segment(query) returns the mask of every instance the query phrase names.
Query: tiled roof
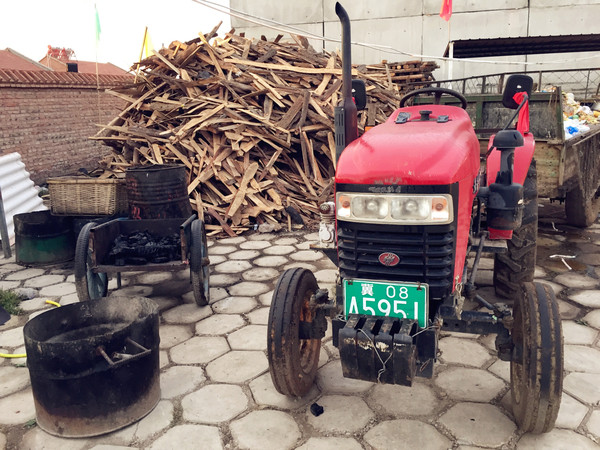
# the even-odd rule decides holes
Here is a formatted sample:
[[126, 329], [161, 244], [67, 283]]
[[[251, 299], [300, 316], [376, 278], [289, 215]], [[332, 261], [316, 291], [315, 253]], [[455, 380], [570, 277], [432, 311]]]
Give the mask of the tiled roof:
[[62, 87], [97, 88], [98, 84], [101, 88], [107, 88], [132, 83], [134, 78], [130, 75], [99, 75], [97, 80], [96, 74], [66, 72], [23, 70], [0, 69], [0, 86], [23, 87]]
[[[128, 73], [119, 67], [111, 63], [98, 63], [98, 73], [101, 75], [125, 75]], [[96, 73], [96, 63], [87, 61], [72, 61], [78, 63], [78, 73]]]
[[4, 50], [0, 50], [0, 69], [28, 70], [35, 71], [41, 71], [50, 70], [46, 68], [15, 51], [8, 48]]

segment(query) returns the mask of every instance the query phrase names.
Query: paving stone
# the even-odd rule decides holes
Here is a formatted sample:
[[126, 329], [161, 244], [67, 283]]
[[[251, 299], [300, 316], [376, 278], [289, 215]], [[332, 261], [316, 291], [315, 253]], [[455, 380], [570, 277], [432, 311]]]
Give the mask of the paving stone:
[[159, 368], [162, 369], [170, 364], [168, 353], [166, 350], [160, 350], [159, 353]]
[[295, 450], [338, 450], [343, 448], [345, 450], [362, 450], [363, 447], [355, 439], [338, 437], [311, 437], [306, 443], [299, 447]]
[[212, 309], [215, 313], [224, 314], [239, 314], [246, 313], [250, 311], [256, 307], [258, 303], [255, 299], [251, 297], [237, 296], [232, 297], [228, 297], [218, 301], [212, 304]]
[[583, 320], [587, 323], [593, 327], [597, 329], [600, 329], [600, 309], [592, 311], [585, 316], [584, 316]]
[[167, 323], [173, 324], [178, 323], [188, 324], [195, 323], [213, 314], [210, 306], [199, 307], [195, 304], [183, 304], [170, 309], [161, 314], [162, 319]]
[[183, 411], [183, 417], [185, 421], [214, 424], [231, 420], [244, 411], [247, 407], [249, 402], [241, 387], [236, 385], [220, 384], [212, 384], [203, 387], [195, 392], [187, 395], [183, 398], [181, 403]]
[[4, 280], [11, 281], [20, 281], [25, 280], [43, 275], [46, 271], [44, 269], [36, 268], [27, 268], [29, 269], [20, 270], [12, 273], [6, 276]]
[[315, 241], [315, 242], [319, 241], [319, 236], [318, 232], [313, 232], [315, 233], [312, 233], [304, 235], [304, 239], [307, 241]]
[[264, 256], [254, 260], [253, 263], [258, 266], [263, 267], [267, 267], [278, 268], [288, 263], [288, 258], [281, 256]]
[[600, 350], [578, 345], [564, 345], [564, 369], [567, 371], [593, 373], [600, 374]]
[[573, 431], [560, 429], [556, 428], [547, 433], [534, 435], [535, 434], [525, 434], [517, 443], [517, 450], [526, 450], [573, 449], [582, 450], [591, 449], [598, 449], [598, 445], [589, 439]]
[[19, 281], [0, 281], [0, 289], [2, 290], [9, 291], [19, 287], [19, 286], [21, 282]]
[[587, 427], [588, 431], [595, 435], [596, 437], [600, 438], [600, 410], [596, 410], [591, 413], [591, 414], [586, 424], [586, 429]]
[[29, 386], [30, 382], [29, 371], [25, 368], [18, 368], [10, 366], [0, 367], [0, 398], [5, 397], [21, 390]]
[[317, 242], [303, 242], [301, 243], [295, 244], [295, 247], [300, 250], [310, 250], [311, 248], [311, 244], [315, 244]]
[[557, 428], [577, 429], [588, 412], [588, 408], [584, 405], [572, 397], [562, 392], [561, 403], [555, 426]]
[[216, 245], [212, 247], [211, 247], [209, 251], [209, 258], [213, 255], [225, 255], [233, 252], [237, 250], [238, 249], [234, 246], [228, 245]]
[[152, 301], [157, 304], [160, 312], [163, 312], [170, 309], [174, 307], [180, 303], [178, 299], [175, 297], [158, 296], [154, 295], [151, 298]]
[[224, 244], [233, 245], [242, 244], [240, 243], [246, 242], [246, 238], [242, 236], [238, 236], [236, 237], [231, 237], [225, 238], [218, 240], [218, 244], [220, 245]]
[[323, 253], [313, 250], [301, 250], [291, 255], [291, 258], [296, 261], [309, 262], [318, 261], [324, 257]]
[[584, 289], [592, 288], [598, 286], [599, 281], [584, 274], [578, 273], [570, 273], [561, 274], [554, 278], [555, 282], [571, 288]]
[[377, 410], [381, 410], [394, 416], [399, 417], [409, 415], [425, 415], [433, 413], [440, 405], [440, 400], [436, 396], [432, 388], [423, 383], [416, 381], [412, 387], [405, 386], [377, 384], [366, 398], [370, 405]]
[[381, 422], [366, 433], [364, 439], [371, 447], [380, 450], [414, 449], [421, 448], [427, 448], [427, 450], [446, 450], [452, 447], [452, 443], [431, 425], [415, 420], [408, 420], [401, 419]]
[[263, 252], [266, 255], [287, 255], [297, 250], [296, 249], [295, 247], [291, 245], [274, 245], [272, 246], [264, 249]]
[[280, 271], [278, 269], [263, 267], [259, 268], [256, 268], [245, 271], [242, 275], [242, 278], [247, 281], [264, 281], [271, 280], [276, 278], [280, 275]]
[[272, 302], [272, 298], [274, 294], [273, 290], [270, 291], [263, 294], [262, 294], [258, 297], [261, 304], [266, 306], [270, 306]]
[[264, 308], [260, 308], [253, 311], [247, 314], [246, 315], [250, 323], [256, 325], [268, 325], [268, 319], [271, 308]]
[[201, 367], [189, 366], [180, 366], [171, 367], [162, 372], [160, 376], [161, 398], [166, 399], [170, 399], [192, 391], [202, 384], [206, 380], [203, 369]]
[[303, 262], [291, 262], [293, 263], [286, 264], [283, 268], [282, 272], [289, 269], [294, 268], [304, 268], [313, 272], [313, 273], [317, 271], [318, 270], [316, 266], [315, 265]]
[[29, 388], [2, 398], [0, 398], [0, 425], [13, 425], [24, 424], [35, 417], [35, 410], [32, 391]]
[[197, 323], [195, 329], [196, 334], [203, 335], [222, 335], [227, 334], [245, 325], [245, 321], [240, 315], [226, 314], [216, 314]]
[[338, 270], [336, 269], [323, 269], [325, 270], [320, 270], [314, 273], [317, 282], [322, 283], [336, 283], [337, 278], [338, 274]]
[[271, 233], [267, 233], [260, 232], [247, 236], [248, 241], [258, 241], [263, 240], [270, 241], [278, 237], [278, 235]]
[[241, 249], [254, 250], [260, 250], [271, 246], [271, 243], [267, 241], [247, 241], [239, 245]]
[[488, 369], [492, 373], [494, 374], [508, 383], [510, 382], [510, 362], [497, 359]]
[[172, 348], [170, 352], [170, 356], [172, 361], [177, 364], [205, 364], [226, 353], [230, 350], [229, 346], [225, 338], [216, 336], [210, 336], [202, 337], [196, 336]]
[[596, 266], [600, 266], [600, 253], [585, 253], [587, 254], [582, 254], [578, 256], [576, 260], [584, 264], [586, 264]]
[[270, 373], [268, 372], [251, 381], [249, 385], [253, 398], [258, 405], [265, 406], [271, 406], [279, 409], [294, 410], [304, 406], [313, 401], [319, 394], [319, 392], [315, 384], [308, 393], [302, 397], [287, 396], [279, 393], [274, 387]]
[[585, 326], [572, 321], [563, 321], [562, 325], [564, 341], [565, 345], [569, 344], [592, 345], [598, 336], [598, 330], [591, 327]]
[[574, 319], [578, 317], [580, 313], [580, 309], [572, 304], [568, 302], [561, 299], [557, 299], [557, 303], [559, 308], [559, 313], [562, 320], [570, 320]]
[[230, 334], [227, 339], [232, 350], [267, 350], [267, 327], [263, 325], [248, 325]]
[[74, 283], [68, 283], [64, 282], [45, 287], [40, 290], [39, 295], [43, 297], [60, 297], [66, 295], [71, 294], [76, 292], [76, 288]]
[[595, 405], [600, 404], [600, 385], [598, 382], [598, 374], [590, 373], [573, 372], [569, 374], [564, 378], [563, 385], [563, 389], [578, 400], [586, 404]]
[[292, 245], [298, 243], [298, 238], [294, 237], [282, 237], [282, 238], [274, 240], [272, 244], [285, 246]]
[[230, 260], [215, 266], [214, 267], [215, 272], [232, 274], [233, 273], [240, 273], [246, 271], [252, 267], [252, 265], [250, 262], [241, 260]]
[[38, 277], [32, 278], [27, 280], [23, 283], [24, 287], [33, 288], [40, 288], [60, 283], [65, 281], [65, 277], [61, 275], [43, 275]]
[[70, 294], [63, 296], [60, 297], [59, 302], [62, 306], [65, 306], [69, 304], [78, 303], [79, 299], [77, 293], [72, 293], [74, 294]]
[[132, 448], [138, 448], [136, 447], [123, 446], [113, 445], [106, 445], [100, 444], [102, 445], [96, 445], [93, 447], [89, 449], [92, 450], [129, 450]]
[[211, 287], [228, 287], [237, 283], [242, 279], [240, 274], [233, 275], [229, 274], [211, 274], [210, 276], [209, 283]]
[[151, 450], [177, 449], [188, 449], [199, 448], [215, 450], [223, 449], [223, 445], [219, 430], [217, 427], [202, 425], [185, 424], [181, 425], [177, 425], [170, 429], [163, 435], [156, 440], [148, 449]]
[[111, 296], [136, 296], [147, 297], [153, 294], [153, 288], [150, 286], [129, 285], [118, 290], [111, 294]]
[[281, 411], [264, 410], [260, 411], [254, 411], [242, 418], [231, 423], [230, 428], [235, 444], [236, 448], [263, 450], [282, 450], [294, 448], [296, 443], [301, 439], [301, 433], [297, 424], [291, 416]]
[[245, 281], [234, 285], [229, 288], [229, 293], [234, 296], [249, 296], [254, 297], [269, 291], [271, 289], [268, 284], [264, 283], [256, 282]]
[[19, 450], [49, 450], [53, 449], [68, 450], [81, 450], [89, 447], [90, 440], [83, 438], [76, 439], [70, 438], [63, 438], [51, 435], [45, 432], [38, 426], [36, 426], [26, 433], [19, 444]]
[[564, 290], [564, 286], [560, 284], [552, 282], [547, 280], [541, 279], [534, 279], [535, 282], [537, 282], [548, 285], [552, 290], [555, 294], [557, 296]]
[[[241, 250], [235, 252], [228, 255], [228, 258], [234, 260], [250, 260], [255, 258], [259, 256], [260, 252], [256, 250]], [[212, 257], [211, 259], [211, 264], [212, 262]]]
[[439, 347], [441, 351], [441, 361], [448, 363], [453, 363], [467, 365], [476, 367], [480, 367], [486, 362], [490, 360], [491, 356], [485, 348], [475, 340], [464, 339], [453, 337], [447, 337], [439, 340]]
[[455, 367], [451, 367], [439, 374], [435, 380], [435, 384], [446, 391], [449, 396], [454, 399], [461, 400], [481, 402], [488, 402], [501, 392], [500, 391], [506, 386], [504, 382], [490, 373], [480, 369], [476, 369]]
[[[305, 415], [307, 422], [316, 429], [324, 433], [353, 433], [357, 432], [367, 425], [375, 416], [374, 412], [370, 409], [364, 401], [358, 397], [353, 396], [331, 395], [326, 395], [318, 399], [318, 404], [325, 408], [323, 413], [316, 418], [308, 409]], [[352, 414], [347, 413], [352, 410]]]
[[351, 394], [356, 394], [367, 391], [375, 384], [366, 381], [348, 378], [343, 378], [341, 363], [339, 360], [335, 360], [326, 364], [318, 370], [316, 380], [317, 384], [324, 393]]
[[460, 444], [473, 445], [487, 447], [498, 447], [502, 445], [506, 445], [513, 435], [517, 428], [515, 424], [495, 406], [483, 403], [458, 403], [440, 417], [439, 422], [445, 426], [457, 439]]
[[160, 349], [167, 349], [187, 340], [193, 336], [192, 332], [190, 327], [182, 325], [163, 325], [159, 327], [160, 345]]
[[210, 379], [216, 382], [231, 383], [242, 383], [259, 375], [268, 369], [268, 363], [264, 352], [258, 351], [231, 351], [208, 364], [206, 368], [206, 372]]
[[[223, 255], [211, 255], [209, 250], [209, 261], [211, 266], [214, 266], [228, 260], [229, 258]], [[187, 276], [189, 279], [189, 273], [186, 273], [186, 271], [181, 271], [180, 274], [182, 274], [182, 277]], [[239, 259], [241, 258], [236, 258]]]
[[[537, 266], [536, 266], [534, 270], [534, 278], [544, 278], [548, 276], [547, 272], [541, 267]], [[538, 242], [538, 248], [540, 244]]]
[[569, 295], [569, 299], [575, 302], [588, 307], [595, 308], [600, 308], [600, 290], [588, 290], [584, 291], [580, 291], [574, 294]]
[[23, 327], [19, 327], [8, 330], [0, 332], [0, 343], [5, 347], [11, 348], [20, 346], [24, 345]]
[[19, 306], [23, 311], [27, 313], [44, 309], [50, 309], [54, 307], [46, 303], [47, 298], [43, 297], [39, 297], [34, 299], [21, 301]]

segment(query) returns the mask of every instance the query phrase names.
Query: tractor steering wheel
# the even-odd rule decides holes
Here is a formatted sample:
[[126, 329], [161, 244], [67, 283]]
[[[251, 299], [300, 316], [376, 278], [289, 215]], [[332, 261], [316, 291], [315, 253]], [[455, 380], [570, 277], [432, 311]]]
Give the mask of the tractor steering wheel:
[[441, 96], [445, 94], [452, 96], [460, 100], [462, 109], [467, 109], [467, 100], [463, 95], [456, 91], [450, 89], [437, 87], [429, 87], [416, 90], [404, 95], [400, 101], [400, 107], [404, 107], [406, 103], [410, 98], [423, 94], [434, 93], [434, 104], [439, 105]]

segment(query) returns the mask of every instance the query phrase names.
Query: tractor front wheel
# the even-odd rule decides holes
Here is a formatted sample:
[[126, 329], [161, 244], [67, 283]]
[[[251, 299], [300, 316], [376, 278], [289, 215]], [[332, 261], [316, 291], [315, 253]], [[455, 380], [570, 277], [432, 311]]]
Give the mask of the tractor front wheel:
[[321, 344], [321, 339], [300, 339], [300, 332], [301, 322], [312, 322], [315, 317], [315, 311], [310, 304], [311, 298], [317, 291], [318, 287], [316, 279], [311, 271], [301, 268], [293, 268], [285, 271], [280, 277], [275, 289], [269, 313], [267, 343], [269, 368], [273, 383], [278, 392], [285, 395], [300, 397], [308, 393], [313, 385], [317, 370]]
[[515, 300], [513, 311], [513, 325], [512, 334], [513, 348], [510, 369], [510, 381], [514, 415], [519, 428], [525, 432], [542, 433], [551, 430], [554, 426], [560, 406], [563, 377], [563, 347], [561, 323], [555, 295], [549, 286], [539, 283], [523, 283], [521, 293]]

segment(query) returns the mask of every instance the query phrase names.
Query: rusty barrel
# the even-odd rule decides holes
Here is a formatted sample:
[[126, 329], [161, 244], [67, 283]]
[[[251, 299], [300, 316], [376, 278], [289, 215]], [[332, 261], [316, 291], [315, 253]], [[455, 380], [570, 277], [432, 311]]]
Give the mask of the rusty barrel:
[[129, 216], [133, 219], [158, 219], [190, 217], [192, 211], [187, 190], [187, 175], [185, 166], [179, 165], [154, 165], [150, 166], [137, 166], [126, 169], [126, 187], [129, 206]]
[[45, 432], [62, 437], [86, 437], [99, 435], [119, 429], [142, 418], [154, 408], [160, 399], [159, 368], [159, 325], [158, 306], [152, 300], [142, 297], [112, 297], [66, 305], [46, 312], [31, 319], [23, 328], [27, 358], [36, 412], [37, 423]]

